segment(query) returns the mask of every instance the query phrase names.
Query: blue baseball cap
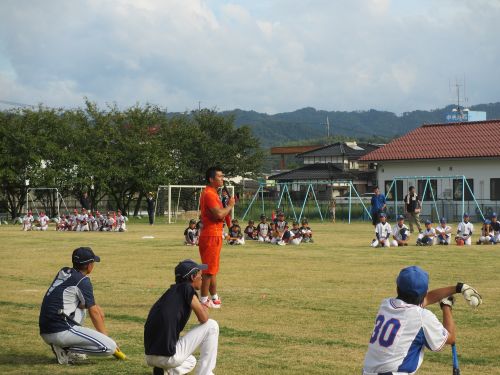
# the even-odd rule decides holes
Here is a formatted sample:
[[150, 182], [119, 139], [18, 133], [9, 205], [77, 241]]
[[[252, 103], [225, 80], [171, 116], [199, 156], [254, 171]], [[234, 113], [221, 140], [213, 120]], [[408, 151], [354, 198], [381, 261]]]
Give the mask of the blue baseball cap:
[[443, 216], [440, 220], [441, 223], [446, 223], [446, 218], [444, 217]]
[[468, 213], [464, 213], [463, 217], [470, 217], [470, 215]]
[[418, 297], [425, 294], [428, 289], [429, 277], [427, 272], [417, 266], [411, 266], [401, 270], [397, 278], [396, 282], [398, 287], [401, 292], [410, 295]]
[[484, 224], [488, 224], [487, 225], [491, 224], [491, 221], [489, 219], [485, 219], [487, 220], [484, 220]]
[[403, 220], [406, 218], [402, 215], [399, 215], [397, 218], [398, 222], [399, 220]]
[[430, 220], [426, 220], [425, 223], [427, 225], [432, 224], [432, 221]]
[[80, 247], [76, 249], [75, 249], [72, 254], [72, 262], [75, 264], [86, 264], [94, 262], [100, 262], [100, 257], [94, 254], [93, 250], [89, 247]]
[[491, 218], [496, 218], [497, 217], [497, 213], [495, 212], [493, 212], [491, 216], [493, 217]]
[[379, 217], [386, 217], [387, 215], [383, 212], [379, 214]]

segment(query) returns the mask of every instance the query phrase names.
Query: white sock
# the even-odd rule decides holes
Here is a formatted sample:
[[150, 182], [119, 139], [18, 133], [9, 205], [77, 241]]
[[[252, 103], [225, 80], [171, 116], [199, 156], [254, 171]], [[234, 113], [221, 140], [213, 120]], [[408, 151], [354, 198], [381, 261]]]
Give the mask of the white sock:
[[208, 300], [208, 296], [202, 296], [201, 298], [200, 296], [200, 301], [202, 304], [207, 302]]
[[213, 295], [212, 296], [212, 300], [218, 300], [219, 298], [220, 297], [216, 294], [215, 294]]

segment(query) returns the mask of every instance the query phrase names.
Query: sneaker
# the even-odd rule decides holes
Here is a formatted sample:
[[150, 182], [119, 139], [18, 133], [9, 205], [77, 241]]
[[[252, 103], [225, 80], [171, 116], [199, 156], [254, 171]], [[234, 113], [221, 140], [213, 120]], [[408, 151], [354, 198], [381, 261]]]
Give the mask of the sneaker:
[[212, 300], [210, 299], [209, 299], [205, 302], [201, 304], [203, 305], [207, 308], [216, 308]]
[[69, 364], [69, 360], [68, 351], [61, 347], [51, 344], [51, 348], [59, 364], [64, 365], [65, 365]]
[[73, 363], [71, 364], [78, 363], [79, 363], [87, 360], [88, 358], [86, 354], [73, 352], [67, 352], [68, 358], [68, 363]]
[[221, 308], [221, 302], [220, 298], [216, 299], [213, 299], [211, 300], [212, 304], [212, 308], [218, 309]]

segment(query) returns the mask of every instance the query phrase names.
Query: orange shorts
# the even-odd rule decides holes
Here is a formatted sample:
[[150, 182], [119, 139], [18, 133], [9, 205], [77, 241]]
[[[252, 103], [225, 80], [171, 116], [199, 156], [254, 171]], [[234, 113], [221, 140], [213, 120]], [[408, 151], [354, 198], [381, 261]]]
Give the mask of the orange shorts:
[[208, 269], [202, 272], [206, 274], [216, 275], [219, 270], [219, 266], [220, 254], [222, 246], [222, 235], [217, 236], [201, 236], [198, 243], [199, 245], [199, 251], [202, 263], [208, 265]]

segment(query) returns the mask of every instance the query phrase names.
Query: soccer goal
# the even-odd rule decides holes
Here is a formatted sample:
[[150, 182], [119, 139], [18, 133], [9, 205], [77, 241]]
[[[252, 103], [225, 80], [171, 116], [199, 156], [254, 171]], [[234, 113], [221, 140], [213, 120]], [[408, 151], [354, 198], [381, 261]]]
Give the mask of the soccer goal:
[[[155, 204], [155, 216], [166, 216], [169, 224], [179, 221], [185, 221], [191, 219], [198, 219], [200, 212], [200, 197], [205, 185], [161, 185], [158, 187]], [[234, 197], [234, 186], [227, 185], [230, 194]], [[234, 207], [230, 216], [234, 217]], [[222, 195], [222, 189], [220, 189], [218, 194]]]
[[68, 211], [66, 204], [62, 196], [57, 188], [39, 187], [41, 188], [28, 188], [26, 195], [26, 212], [31, 211], [30, 210], [38, 216], [42, 211], [46, 213], [48, 217], [52, 218], [58, 216], [62, 205], [66, 208], [66, 211]]

